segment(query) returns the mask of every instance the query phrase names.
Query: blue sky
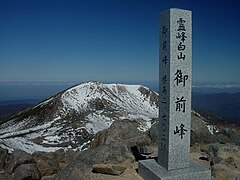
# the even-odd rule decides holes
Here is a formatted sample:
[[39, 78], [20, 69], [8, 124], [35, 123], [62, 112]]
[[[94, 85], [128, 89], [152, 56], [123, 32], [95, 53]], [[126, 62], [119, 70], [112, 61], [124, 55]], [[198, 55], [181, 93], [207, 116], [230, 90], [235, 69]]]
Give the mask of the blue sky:
[[217, 82], [240, 82], [240, 2], [236, 0], [217, 1], [205, 0], [136, 0], [90, 0], [86, 1], [60, 0], [0, 0], [0, 81], [86, 81], [90, 80], [111, 81], [158, 81], [159, 61], [159, 15], [161, 11], [174, 7], [192, 10], [193, 16], [193, 82], [204, 82], [208, 81]]

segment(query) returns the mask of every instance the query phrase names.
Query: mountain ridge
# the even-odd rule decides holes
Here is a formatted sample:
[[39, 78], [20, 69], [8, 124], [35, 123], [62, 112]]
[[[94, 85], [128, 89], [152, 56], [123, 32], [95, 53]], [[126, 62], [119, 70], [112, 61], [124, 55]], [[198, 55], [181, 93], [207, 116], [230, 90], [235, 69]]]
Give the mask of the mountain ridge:
[[114, 121], [120, 119], [127, 119], [137, 122], [141, 130], [147, 130], [151, 125], [152, 118], [156, 118], [158, 115], [158, 94], [150, 90], [149, 88], [139, 85], [109, 84], [105, 84], [95, 81], [91, 81], [86, 83], [82, 83], [60, 92], [55, 95], [50, 97], [31, 108], [17, 113], [9, 117], [8, 121], [0, 126], [1, 131], [0, 136], [0, 145], [6, 148], [11, 149], [18, 148], [30, 153], [37, 151], [54, 151], [60, 149], [75, 149], [82, 150], [87, 147], [90, 142], [98, 131], [108, 128], [112, 123]]

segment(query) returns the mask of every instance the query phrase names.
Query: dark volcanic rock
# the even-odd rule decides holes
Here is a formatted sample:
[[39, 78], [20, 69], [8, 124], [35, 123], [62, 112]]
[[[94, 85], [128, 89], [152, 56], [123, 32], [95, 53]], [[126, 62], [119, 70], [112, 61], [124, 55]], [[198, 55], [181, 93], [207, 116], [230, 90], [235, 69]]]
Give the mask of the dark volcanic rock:
[[192, 112], [191, 119], [191, 145], [192, 145], [196, 143], [208, 143], [217, 142], [217, 138], [211, 134], [206, 125], [204, 122], [204, 120], [200, 118], [197, 114], [193, 113]]
[[154, 92], [149, 89], [147, 89], [144, 87], [140, 87], [138, 90], [144, 95], [145, 95], [146, 98], [149, 98], [150, 96], [150, 103], [153, 104], [157, 104], [155, 105], [159, 106], [158, 101], [159, 97], [157, 93]]
[[18, 166], [15, 170], [14, 174], [13, 175], [14, 178], [20, 180], [24, 180], [28, 179], [35, 180], [40, 179], [40, 174], [35, 163], [32, 163], [28, 164], [22, 164]]
[[80, 174], [92, 171], [92, 166], [95, 164], [123, 164], [126, 162], [134, 162], [135, 158], [132, 153], [131, 148], [133, 147], [149, 145], [151, 140], [145, 133], [138, 130], [136, 125], [132, 122], [128, 120], [118, 120], [113, 123], [110, 128], [97, 133], [94, 140], [91, 145], [91, 148], [85, 151], [77, 153], [74, 159], [62, 172], [57, 175], [57, 179], [73, 179], [77, 178], [75, 174]]
[[107, 145], [111, 144], [115, 142], [122, 142], [128, 146], [128, 147], [139, 146], [143, 146], [151, 144], [151, 140], [147, 134], [138, 130], [136, 125], [134, 123], [127, 119], [123, 120], [117, 120], [113, 122], [111, 126], [107, 129], [99, 132], [96, 135], [94, 140], [91, 144], [92, 149], [101, 145]]
[[151, 139], [152, 144], [157, 144], [158, 136], [158, 122], [155, 122], [148, 131], [149, 136]]
[[212, 176], [213, 176], [215, 180], [233, 180], [238, 179], [237, 177], [238, 175], [233, 169], [229, 167], [225, 164], [216, 164], [212, 167], [211, 172], [212, 172]]
[[214, 143], [216, 144], [212, 144], [209, 146], [208, 153], [209, 155], [213, 161], [213, 164], [215, 164], [227, 159], [231, 158], [235, 159], [235, 161], [240, 163], [240, 146], [238, 146], [234, 144], [226, 144]]
[[228, 128], [224, 128], [219, 132], [221, 133], [225, 136], [227, 137], [229, 142], [234, 143], [240, 145], [240, 133], [233, 129]]
[[149, 155], [153, 153], [153, 149], [149, 146], [144, 146], [140, 148], [140, 153], [142, 154]]
[[35, 163], [35, 162], [32, 156], [29, 154], [21, 150], [16, 149], [16, 151], [15, 149], [11, 155], [10, 154], [10, 159], [8, 163], [6, 165], [6, 169], [9, 174], [12, 174], [15, 170], [16, 168], [22, 164], [24, 164]]
[[71, 167], [64, 171], [59, 173], [59, 174], [56, 175], [54, 179], [57, 180], [71, 180], [69, 179], [74, 180], [87, 180], [87, 179], [83, 172], [79, 167], [73, 167], [75, 166]]
[[41, 176], [49, 176], [55, 174], [56, 174], [66, 167], [68, 163], [72, 160], [75, 154], [75, 152], [74, 151], [70, 151], [64, 152], [63, 150], [59, 150], [55, 152], [45, 153], [47, 152], [37, 152], [33, 154], [34, 159], [40, 172]]
[[120, 142], [116, 143], [118, 142], [107, 145], [102, 145], [94, 149], [89, 149], [85, 151], [77, 153], [73, 161], [69, 163], [69, 164], [63, 171], [58, 174], [56, 179], [60, 180], [75, 179], [79, 179], [76, 175], [82, 174], [82, 177], [84, 177], [83, 172], [91, 172], [92, 170], [92, 166], [95, 164], [121, 164], [128, 161], [133, 162], [134, 162], [134, 157], [128, 147], [124, 144]]
[[54, 180], [56, 175], [53, 175], [49, 176], [45, 176], [41, 177], [41, 180]]
[[9, 152], [5, 149], [0, 148], [0, 170], [4, 168], [5, 164], [8, 154], [6, 153]]
[[209, 157], [208, 157], [211, 162], [212, 168], [212, 176], [216, 179], [237, 179], [237, 176], [240, 175], [240, 146], [233, 144], [226, 144], [214, 143], [216, 144], [211, 144], [209, 147], [208, 153]]
[[125, 170], [126, 168], [125, 166], [118, 164], [94, 164], [93, 167], [93, 171], [99, 173], [103, 174], [118, 175], [122, 174]]

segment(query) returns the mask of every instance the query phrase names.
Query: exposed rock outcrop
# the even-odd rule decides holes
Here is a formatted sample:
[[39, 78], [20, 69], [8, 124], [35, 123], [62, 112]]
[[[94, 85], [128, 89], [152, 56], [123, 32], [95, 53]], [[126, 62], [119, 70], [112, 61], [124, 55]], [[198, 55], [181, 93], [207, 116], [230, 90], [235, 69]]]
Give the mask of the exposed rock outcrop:
[[117, 142], [121, 142], [125, 144], [129, 147], [137, 146], [141, 147], [142, 146], [148, 145], [152, 142], [148, 135], [144, 132], [140, 131], [137, 129], [138, 127], [135, 122], [133, 122], [127, 119], [124, 120], [118, 120], [112, 123], [112, 125], [108, 129], [98, 132], [90, 146], [93, 148], [97, 147], [101, 145], [108, 145]]
[[240, 175], [240, 146], [233, 144], [224, 144], [214, 143], [216, 144], [211, 144], [208, 151], [210, 163], [212, 166], [212, 176], [216, 179], [236, 179], [236, 177]]
[[31, 163], [29, 164], [22, 164], [18, 166], [15, 170], [13, 175], [14, 179], [24, 180], [26, 179], [30, 179], [37, 180], [41, 178], [39, 177], [41, 177], [39, 172], [35, 163]]
[[240, 132], [239, 132], [234, 129], [227, 128], [223, 128], [219, 133], [225, 136], [227, 142], [235, 143], [236, 144], [240, 145]]
[[11, 153], [10, 158], [6, 165], [6, 169], [9, 174], [10, 174], [14, 173], [17, 167], [23, 164], [30, 164], [35, 163], [35, 162], [32, 156], [29, 154], [21, 150], [15, 149], [17, 150], [14, 150], [12, 154]]
[[94, 164], [93, 167], [93, 171], [99, 173], [106, 174], [115, 175], [119, 175], [123, 173], [125, 171], [126, 167], [124, 165], [118, 164]]
[[[31, 155], [20, 150], [15, 150], [12, 154], [8, 154], [5, 150], [0, 149], [1, 167], [13, 177], [11, 178], [20, 179], [62, 180], [97, 179], [142, 179], [136, 172], [137, 164], [134, 169], [134, 165], [139, 159], [157, 156], [157, 124], [155, 123], [149, 131], [145, 132], [140, 131], [136, 121], [131, 121], [126, 119], [113, 122], [109, 129], [98, 132], [93, 140], [89, 149], [79, 152], [69, 151], [65, 152], [61, 150], [49, 153], [43, 152], [36, 152]], [[225, 179], [235, 179], [240, 173], [240, 147], [238, 143], [238, 132], [233, 129], [222, 128], [217, 134], [211, 134], [203, 120], [197, 114], [192, 114], [191, 141], [191, 157], [193, 161], [211, 170], [212, 174], [214, 180]], [[219, 140], [221, 140], [221, 143], [213, 143]], [[0, 175], [0, 177], [8, 177]]]
[[76, 174], [80, 174], [93, 171], [92, 170], [92, 166], [95, 164], [109, 164], [107, 163], [116, 164], [123, 164], [128, 161], [133, 162], [134, 162], [135, 159], [128, 147], [125, 144], [121, 143], [111, 143], [113, 144], [97, 146], [99, 147], [93, 149], [89, 149], [85, 151], [77, 153], [75, 157], [72, 162], [69, 163], [69, 164], [62, 172], [58, 174], [56, 179], [62, 180], [66, 179], [77, 179]]
[[[101, 131], [102, 132], [97, 133], [95, 138], [91, 145], [91, 148], [85, 151], [77, 153], [74, 159], [61, 173], [57, 175], [57, 179], [60, 179], [62, 173], [69, 178], [72, 179], [76, 178], [75, 175], [78, 170], [83, 171], [84, 173], [91, 172], [94, 168], [97, 172], [96, 164], [111, 164], [112, 168], [116, 165], [124, 166], [127, 163], [132, 163], [136, 160], [131, 150], [132, 147], [142, 146], [147, 145], [151, 143], [151, 141], [147, 134], [138, 130], [134, 123], [128, 120], [120, 120], [114, 122], [109, 129]], [[110, 166], [107, 168], [97, 168], [102, 170], [100, 171], [106, 173], [108, 168], [110, 172]], [[111, 173], [115, 173], [113, 172], [113, 168]]]
[[192, 113], [191, 116], [191, 145], [195, 144], [196, 143], [208, 143], [217, 142], [217, 138], [212, 134], [211, 133], [208, 129], [207, 125], [204, 122], [202, 118], [195, 113]]
[[75, 154], [75, 152], [74, 151], [70, 151], [64, 152], [63, 150], [59, 150], [55, 152], [45, 153], [47, 152], [37, 152], [33, 154], [33, 157], [37, 165], [38, 170], [40, 171], [41, 177], [44, 176], [50, 176], [54, 174], [56, 174], [65, 168], [70, 161], [71, 160], [72, 160]]
[[4, 156], [9, 157], [9, 159], [7, 158], [2, 158], [4, 163], [5, 163], [4, 170], [4, 174], [2, 175], [4, 178], [9, 177], [9, 179], [21, 179], [19, 180], [28, 179], [40, 179], [41, 177], [39, 171], [35, 162], [32, 156], [29, 154], [21, 150], [16, 149], [10, 154], [9, 155], [6, 151], [2, 151], [1, 155], [6, 155]]
[[9, 152], [5, 149], [0, 148], [0, 169], [1, 171], [4, 167], [7, 159], [7, 152]]

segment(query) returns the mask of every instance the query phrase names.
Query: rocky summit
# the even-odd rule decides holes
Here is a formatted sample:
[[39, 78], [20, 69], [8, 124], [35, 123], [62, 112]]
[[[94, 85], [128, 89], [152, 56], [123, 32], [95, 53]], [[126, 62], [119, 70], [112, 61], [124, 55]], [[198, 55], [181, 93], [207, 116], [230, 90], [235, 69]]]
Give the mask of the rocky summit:
[[0, 126], [0, 146], [8, 149], [11, 151], [14, 149], [20, 149], [31, 154], [37, 151], [49, 152], [53, 152], [60, 149], [64, 149], [83, 150], [87, 148], [96, 133], [109, 127], [115, 121], [123, 119], [128, 119], [135, 122], [138, 126], [138, 130], [145, 131], [150, 128], [152, 119], [158, 117], [158, 94], [152, 91], [148, 88], [140, 85], [106, 84], [94, 81], [83, 83], [68, 89], [55, 95], [40, 103], [32, 108], [22, 111], [4, 120], [7, 122]]

